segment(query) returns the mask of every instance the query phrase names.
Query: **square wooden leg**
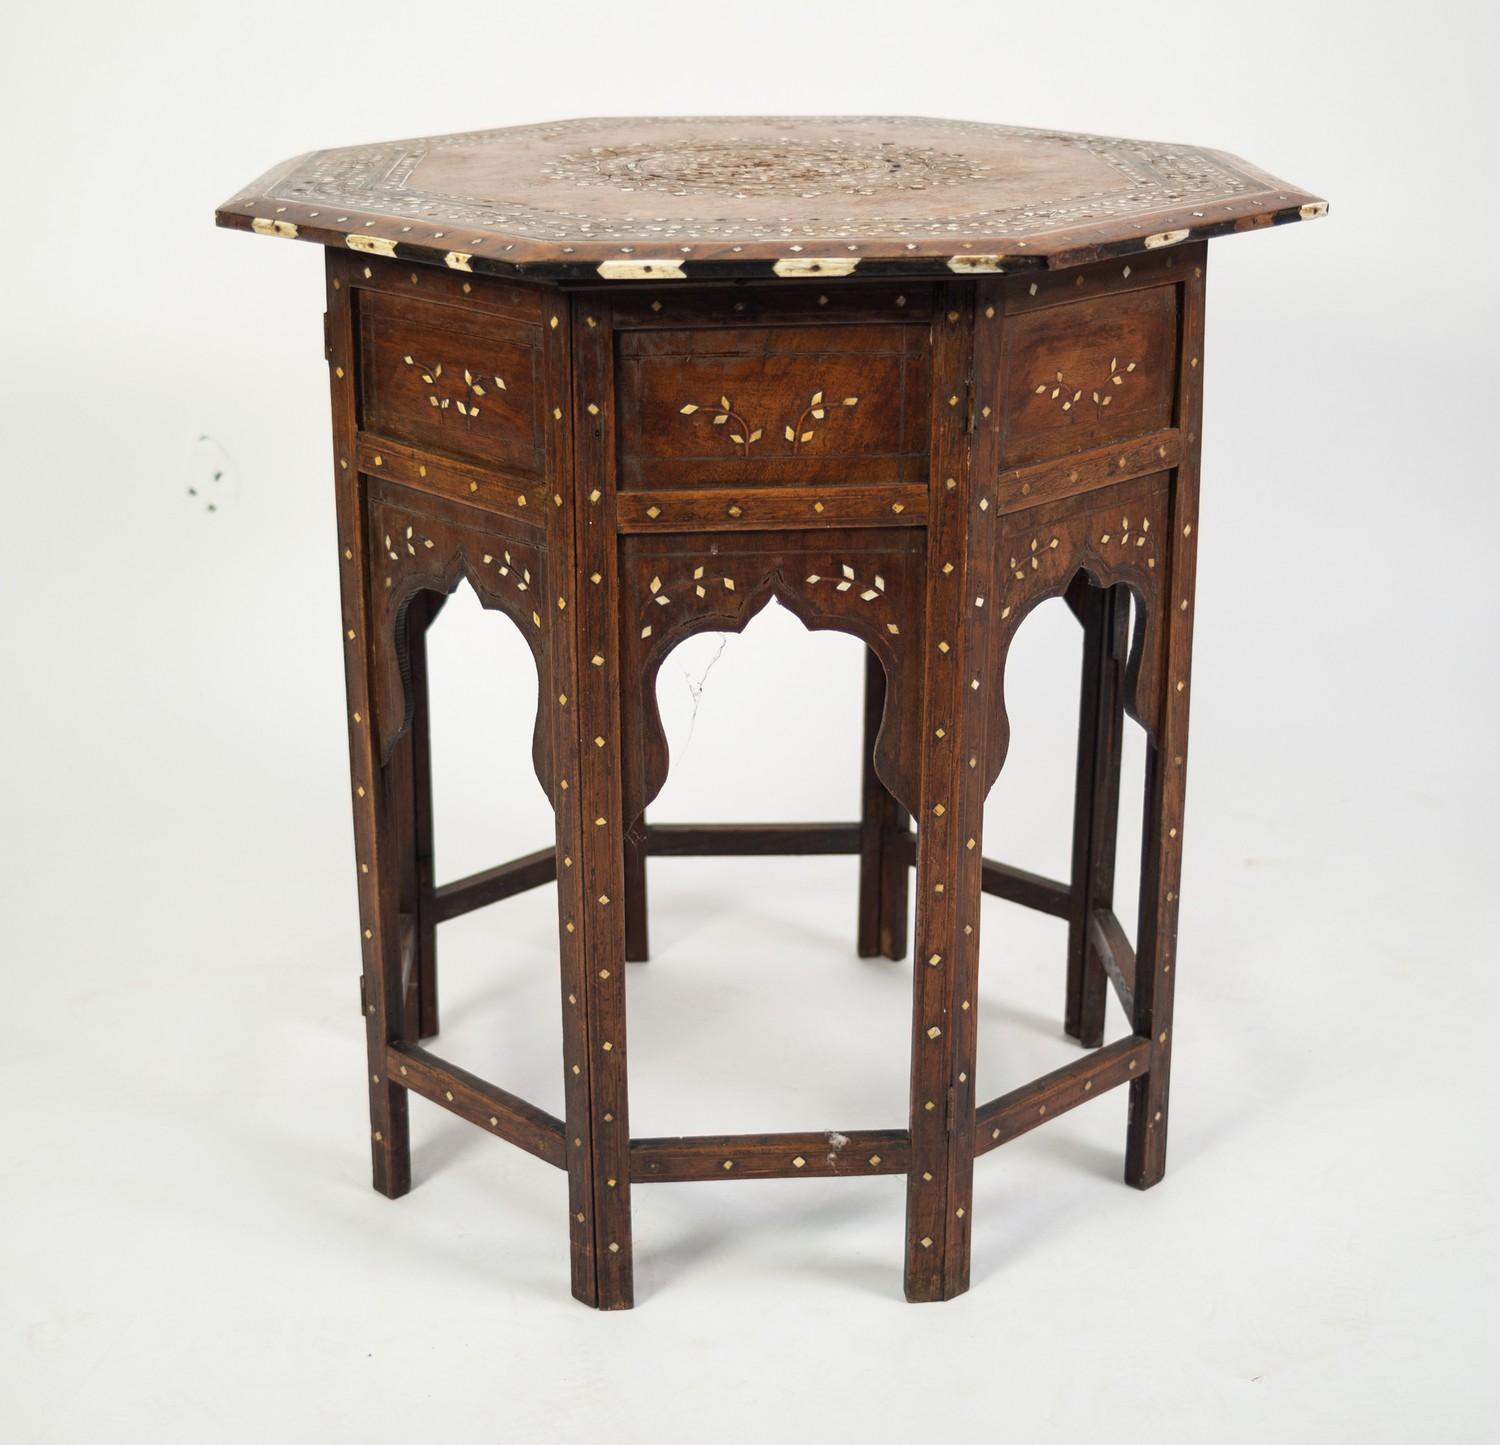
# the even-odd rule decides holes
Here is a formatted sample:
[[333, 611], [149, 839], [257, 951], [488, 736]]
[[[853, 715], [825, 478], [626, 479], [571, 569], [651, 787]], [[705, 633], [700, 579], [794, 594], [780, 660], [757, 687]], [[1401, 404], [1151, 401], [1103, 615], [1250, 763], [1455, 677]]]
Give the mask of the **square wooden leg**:
[[403, 1035], [410, 1040], [430, 1037], [438, 1033], [429, 716], [426, 671], [426, 632], [447, 595], [423, 589], [406, 608], [404, 642], [412, 722], [394, 747], [388, 766], [393, 853], [398, 877], [398, 902], [401, 925], [414, 952], [409, 967], [403, 969]]
[[[383, 766], [375, 736], [374, 671], [380, 648], [392, 645], [373, 623], [363, 479], [353, 463], [356, 430], [352, 389], [337, 375], [331, 384], [341, 607], [361, 954], [360, 1000], [367, 1041], [366, 1083], [369, 1100], [373, 1187], [392, 1199], [408, 1192], [411, 1181], [407, 1093], [385, 1076], [386, 1045], [403, 1037], [399, 853], [392, 805], [390, 768]], [[328, 319], [330, 353], [353, 354], [353, 329], [347, 291], [331, 292]]]
[[983, 805], [990, 777], [986, 743], [988, 714], [1000, 704], [994, 671], [989, 665], [989, 612], [984, 608], [993, 567], [995, 508], [980, 505], [967, 462], [966, 438], [957, 400], [970, 366], [973, 294], [950, 288], [941, 297], [931, 332], [935, 395], [925, 618], [926, 662], [922, 714], [922, 764], [917, 815], [916, 908], [910, 1118], [911, 1157], [908, 1178], [905, 1271], [905, 1297], [913, 1302], [949, 1299], [968, 1289], [975, 1129], [975, 1062]]
[[629, 830], [624, 841], [624, 898], [626, 939], [625, 956], [627, 962], [645, 962], [649, 960], [648, 898], [647, 887], [647, 827], [644, 813]]
[[431, 763], [430, 716], [428, 691], [426, 634], [447, 599], [445, 594], [429, 591], [419, 594], [420, 614], [409, 621], [408, 657], [413, 716], [410, 731], [410, 827], [412, 902], [411, 910], [415, 927], [415, 985], [417, 1001], [416, 1037], [426, 1040], [439, 1032]]
[[620, 609], [612, 449], [604, 440], [614, 436], [611, 373], [613, 336], [607, 307], [592, 307], [594, 321], [572, 316], [574, 356], [572, 402], [577, 449], [573, 501], [579, 512], [574, 560], [562, 614], [573, 619], [574, 710], [565, 732], [575, 740], [580, 813], [572, 835], [560, 831], [562, 872], [576, 871], [579, 879], [579, 919], [583, 941], [581, 979], [587, 1027], [588, 1130], [569, 1133], [569, 1149], [588, 1149], [592, 1191], [592, 1232], [597, 1306], [602, 1309], [630, 1308], [634, 1302], [630, 1194], [630, 1133], [627, 1100], [625, 1005], [626, 901], [622, 782]]
[[1150, 1041], [1149, 1072], [1131, 1083], [1125, 1170], [1125, 1181], [1144, 1189], [1158, 1182], [1165, 1173], [1179, 905], [1188, 738], [1191, 648], [1195, 589], [1197, 510], [1196, 452], [1174, 481], [1169, 586], [1164, 591], [1166, 638], [1161, 717], [1156, 740], [1148, 747], [1142, 851], [1142, 870], [1133, 1007], [1133, 1032]]
[[1124, 709], [1123, 689], [1128, 601], [1122, 588], [1100, 588], [1079, 573], [1077, 582], [1078, 609], [1084, 632], [1078, 756], [1071, 877], [1065, 1031], [1088, 1048], [1103, 1043], [1107, 982], [1104, 967], [1091, 943], [1091, 921], [1095, 907], [1112, 908]]
[[867, 652], [863, 735], [859, 881], [858, 956], [903, 959], [907, 953], [909, 873], [908, 843], [909, 815], [879, 779], [875, 771], [874, 750], [886, 702], [886, 680], [883, 667], [873, 652]]

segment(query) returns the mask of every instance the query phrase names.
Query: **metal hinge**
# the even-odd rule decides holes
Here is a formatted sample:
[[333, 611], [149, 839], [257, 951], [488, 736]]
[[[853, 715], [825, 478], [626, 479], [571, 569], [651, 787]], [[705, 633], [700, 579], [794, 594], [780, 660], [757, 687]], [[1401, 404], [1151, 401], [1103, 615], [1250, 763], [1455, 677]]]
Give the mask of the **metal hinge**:
[[331, 332], [331, 317], [326, 311], [323, 315], [323, 330], [325, 359], [331, 360], [333, 352], [333, 346]]
[[975, 406], [975, 387], [972, 377], [965, 380], [966, 402], [965, 434], [972, 436], [976, 430], [977, 420], [977, 410]]
[[955, 1129], [956, 1101], [956, 1090], [951, 1086], [947, 1089], [946, 1104], [947, 1113], [946, 1120], [946, 1130], [950, 1135], [954, 1133]]
[[362, 1017], [365, 1015], [368, 1007], [366, 991], [367, 977], [362, 973], [359, 977], [360, 1013]]

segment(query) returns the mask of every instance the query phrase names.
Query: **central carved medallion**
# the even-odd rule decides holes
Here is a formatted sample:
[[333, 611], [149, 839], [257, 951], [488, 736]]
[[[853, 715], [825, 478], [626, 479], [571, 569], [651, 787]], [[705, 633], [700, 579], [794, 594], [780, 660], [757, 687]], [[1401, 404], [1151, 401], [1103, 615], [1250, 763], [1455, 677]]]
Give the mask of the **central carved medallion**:
[[699, 139], [607, 147], [558, 154], [543, 164], [542, 170], [549, 178], [574, 185], [674, 195], [723, 195], [739, 197], [816, 196], [834, 194], [873, 196], [893, 192], [950, 187], [985, 179], [990, 167], [959, 154], [925, 146], [829, 138], [821, 141], [782, 139], [772, 142], [731, 137], [714, 141]]

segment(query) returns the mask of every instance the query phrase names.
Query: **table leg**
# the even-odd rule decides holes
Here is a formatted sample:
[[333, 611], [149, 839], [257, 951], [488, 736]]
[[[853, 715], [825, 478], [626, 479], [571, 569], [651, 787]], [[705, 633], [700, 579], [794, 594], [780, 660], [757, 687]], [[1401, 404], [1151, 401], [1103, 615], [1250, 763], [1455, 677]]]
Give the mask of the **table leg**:
[[1079, 573], [1084, 641], [1071, 881], [1065, 1031], [1088, 1048], [1099, 1047], [1103, 1041], [1107, 985], [1106, 973], [1090, 942], [1090, 922], [1095, 906], [1112, 907], [1124, 710], [1123, 689], [1128, 600], [1122, 588], [1101, 588]]
[[647, 826], [644, 812], [628, 831], [624, 841], [624, 897], [626, 939], [625, 956], [627, 962], [645, 962], [649, 960], [648, 900], [647, 885]]
[[629, 1308], [633, 1303], [633, 1279], [625, 1011], [626, 904], [621, 741], [621, 684], [619, 572], [614, 500], [612, 330], [609, 306], [588, 302], [589, 320], [579, 313], [573, 317], [573, 411], [576, 452], [572, 502], [578, 513], [570, 606], [563, 612], [574, 624], [576, 715], [573, 720], [578, 760], [580, 813], [574, 843], [577, 858], [560, 860], [578, 868], [587, 1028], [588, 1134], [572, 1133], [568, 1145], [589, 1149], [592, 1178], [596, 1305], [603, 1309]]
[[874, 766], [875, 746], [885, 708], [886, 684], [884, 669], [873, 652], [866, 651], [859, 874], [858, 956], [900, 960], [907, 955], [909, 865], [902, 838], [909, 828], [909, 816], [880, 780]]
[[415, 921], [415, 971], [417, 1003], [416, 1037], [426, 1039], [439, 1032], [436, 950], [435, 885], [431, 771], [431, 742], [427, 666], [426, 634], [446, 601], [446, 594], [426, 590], [413, 604], [413, 613], [420, 606], [420, 614], [409, 618], [408, 654], [413, 715], [410, 731], [410, 843], [413, 861], [413, 913]]
[[1125, 1181], [1144, 1189], [1158, 1182], [1165, 1173], [1177, 932], [1183, 835], [1197, 514], [1196, 470], [1183, 469], [1174, 484], [1169, 584], [1162, 593], [1166, 636], [1161, 719], [1156, 740], [1147, 747], [1141, 886], [1133, 1009], [1133, 1032], [1152, 1041], [1148, 1074], [1131, 1083], [1125, 1171]]
[[[989, 711], [998, 705], [999, 691], [988, 657], [995, 516], [993, 492], [974, 478], [994, 475], [983, 464], [969, 468], [966, 424], [961, 403], [971, 366], [974, 292], [945, 287], [933, 326], [933, 434], [925, 609], [922, 761], [917, 814], [916, 908], [910, 1118], [911, 1158], [908, 1179], [904, 1293], [911, 1302], [950, 1299], [968, 1288], [975, 1118], [975, 1067], [983, 805], [989, 783], [986, 739]], [[992, 327], [979, 344], [991, 346], [998, 328]]]
[[341, 604], [362, 965], [360, 992], [367, 1042], [366, 1084], [369, 1092], [373, 1186], [393, 1199], [410, 1190], [410, 1170], [407, 1091], [385, 1078], [385, 1047], [403, 1037], [398, 853], [390, 791], [389, 769], [381, 765], [373, 712], [375, 662], [382, 648], [394, 646], [394, 638], [378, 636], [373, 625], [363, 479], [355, 466], [354, 339], [348, 293], [333, 277], [335, 264], [331, 261], [327, 345], [330, 364]]
[[362, 950], [361, 1002], [366, 1026], [374, 1188], [392, 1198], [401, 1196], [410, 1186], [407, 1092], [384, 1077], [386, 1046], [404, 1038], [399, 835], [392, 798], [393, 768], [380, 765], [371, 710], [375, 651], [395, 640], [379, 637], [369, 623], [358, 479], [351, 477], [339, 490], [339, 525], [344, 557], [342, 596], [351, 769]]

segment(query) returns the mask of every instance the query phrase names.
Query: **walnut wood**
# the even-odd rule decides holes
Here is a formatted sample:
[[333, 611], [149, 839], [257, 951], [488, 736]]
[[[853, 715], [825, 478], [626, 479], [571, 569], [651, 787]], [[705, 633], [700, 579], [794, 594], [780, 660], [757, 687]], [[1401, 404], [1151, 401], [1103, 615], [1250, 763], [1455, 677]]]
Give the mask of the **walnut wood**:
[[644, 962], [649, 960], [649, 930], [647, 868], [648, 846], [645, 813], [626, 830], [624, 845], [624, 905], [626, 912], [626, 932], [625, 955], [627, 962]]
[[627, 802], [623, 776], [626, 760], [635, 761], [622, 742], [621, 547], [617, 544], [614, 343], [610, 307], [592, 305], [598, 324], [587, 325], [580, 298], [559, 298], [560, 322], [568, 331], [573, 359], [572, 432], [576, 440], [574, 491], [576, 507], [576, 724], [580, 739], [577, 782], [583, 808], [576, 838], [582, 889], [581, 916], [587, 970], [582, 982], [587, 1002], [594, 1241], [598, 1307], [627, 1308], [634, 1304], [626, 1060], [623, 834], [640, 810]]
[[392, 753], [387, 775], [396, 856], [400, 1008], [403, 1014], [402, 1032], [406, 1037], [419, 1038], [421, 1025], [421, 981], [419, 976], [416, 916], [418, 886], [414, 811], [413, 756], [414, 727], [402, 739]]
[[824, 496], [859, 483], [919, 485], [926, 467], [929, 382], [926, 349], [926, 323], [882, 325], [769, 325], [623, 332], [620, 341], [620, 486], [630, 492], [719, 485], [820, 487]]
[[399, 861], [390, 775], [376, 742], [373, 706], [376, 661], [380, 651], [371, 624], [373, 589], [369, 575], [368, 523], [361, 474], [352, 466], [357, 431], [353, 373], [357, 338], [349, 291], [339, 276], [339, 258], [329, 252], [330, 293], [326, 336], [330, 370], [341, 603], [362, 964], [360, 999], [365, 1024], [371, 1128], [372, 1181], [376, 1190], [394, 1199], [408, 1192], [411, 1181], [407, 1093], [389, 1081], [384, 1061], [387, 1044], [402, 1041], [406, 1025], [400, 958]]
[[557, 876], [557, 856], [554, 848], [547, 848], [495, 867], [440, 886], [434, 891], [434, 921], [442, 922], [555, 880]]
[[850, 1131], [636, 1139], [631, 1141], [632, 1178], [636, 1181], [701, 1181], [751, 1178], [848, 1177], [907, 1173], [910, 1160], [910, 1140], [905, 1131]]
[[[987, 754], [985, 739], [991, 700], [982, 694], [990, 618], [972, 599], [989, 593], [996, 509], [978, 509], [975, 476], [984, 476], [985, 458], [970, 467], [967, 395], [976, 363], [975, 306], [991, 303], [992, 282], [973, 286], [948, 285], [940, 292], [932, 329], [932, 442], [925, 640], [928, 673], [923, 690], [923, 762], [918, 805], [912, 810], [918, 821], [910, 1122], [912, 1161], [908, 1179], [904, 1292], [912, 1302], [947, 1299], [967, 1289], [972, 1184], [975, 1028], [983, 799], [989, 785], [978, 763]], [[997, 328], [989, 327], [983, 343], [988, 351]]]
[[859, 853], [860, 825], [827, 823], [778, 824], [652, 825], [646, 829], [647, 851], [652, 856], [794, 856]]
[[1149, 256], [1164, 246], [1321, 215], [1327, 204], [1223, 153], [1191, 147], [1036, 129], [911, 117], [713, 117], [576, 119], [312, 152], [284, 163], [222, 204], [218, 224], [482, 274], [645, 279], [799, 276], [816, 280], [848, 273], [969, 275], [1070, 266], [1111, 256]]
[[1112, 909], [1122, 742], [1124, 721], [1123, 698], [1128, 600], [1119, 588], [1102, 589], [1087, 583], [1086, 574], [1080, 574], [1086, 582], [1080, 601], [1084, 631], [1079, 737], [1070, 895], [1068, 959], [1064, 1030], [1090, 1049], [1102, 1045], [1105, 1013], [1105, 967], [1093, 946], [1091, 924], [1097, 908]]
[[976, 1113], [975, 1153], [983, 1154], [1124, 1082], [1140, 1083], [1153, 1053], [1148, 1040], [1133, 1036], [1100, 1049], [982, 1106]]
[[[1065, 918], [1069, 916], [1071, 891], [1068, 885], [1017, 867], [986, 858], [982, 860], [981, 885], [983, 893], [1002, 898], [1050, 915]], [[916, 866], [916, 834], [898, 831], [893, 841], [893, 852], [906, 867]]]
[[861, 812], [858, 840], [860, 858], [857, 951], [860, 957], [883, 956], [900, 961], [907, 953], [909, 869], [915, 863], [915, 844], [909, 832], [910, 816], [880, 780], [875, 760], [879, 733], [885, 713], [886, 683], [884, 670], [875, 654], [867, 652], [862, 754]]
[[1109, 295], [1093, 295], [1065, 308], [1022, 312], [1006, 329], [1006, 349], [999, 400], [1003, 441], [998, 462], [1004, 468], [1023, 467], [1081, 449], [1091, 449], [1158, 432], [1171, 425], [1176, 388], [1177, 298], [1172, 287], [1161, 286]]
[[411, 795], [411, 823], [418, 990], [416, 1038], [426, 1039], [439, 1032], [436, 950], [435, 868], [431, 768], [430, 715], [427, 681], [426, 635], [446, 599], [441, 594], [423, 593], [424, 610], [408, 620], [409, 685], [412, 697], [413, 719], [410, 736]]
[[618, 523], [621, 532], [676, 533], [687, 531], [760, 531], [776, 528], [804, 528], [817, 525], [859, 527], [906, 528], [927, 520], [927, 489], [923, 487], [895, 484], [874, 486], [851, 483], [834, 488], [787, 487], [774, 490], [765, 487], [633, 493], [619, 498]]
[[1127, 1015], [1133, 1017], [1134, 1001], [1135, 953], [1118, 918], [1110, 908], [1094, 908], [1089, 920], [1088, 940], [1097, 962], [1112, 985]]
[[385, 1067], [391, 1081], [438, 1104], [561, 1169], [567, 1167], [562, 1121], [521, 1099], [416, 1046], [394, 1044], [386, 1050]]
[[[968, 1288], [974, 1157], [1121, 1082], [1131, 1083], [1124, 1177], [1144, 1189], [1165, 1171], [1198, 514], [1206, 236], [1322, 214], [1324, 204], [1212, 151], [952, 122], [721, 119], [562, 123], [321, 153], [289, 164], [221, 209], [220, 224], [326, 243], [335, 486], [373, 1179], [392, 1198], [410, 1188], [407, 1094], [414, 1091], [566, 1170], [572, 1293], [601, 1309], [633, 1303], [632, 1181], [905, 1174], [905, 1290], [911, 1300], [944, 1300]], [[910, 1109], [904, 1129], [631, 1140], [623, 964], [648, 955], [647, 858], [858, 854], [858, 952], [903, 956], [910, 887], [915, 893]], [[774, 598], [810, 628], [839, 630], [867, 644], [860, 819], [856, 823], [647, 825], [670, 764], [654, 684], [666, 653], [696, 631], [740, 631]], [[522, 631], [536, 667], [538, 707], [528, 760], [555, 810], [555, 847], [435, 888], [424, 631], [460, 581]], [[561, 1120], [420, 1049], [437, 1025], [436, 924], [532, 887], [556, 882], [565, 1101]], [[1072, 860], [1068, 884], [983, 858], [983, 806], [1009, 750], [1005, 663], [1021, 621], [1050, 597], [1065, 598], [1084, 630]], [[1131, 1017], [1132, 1035], [980, 1107], [974, 1097], [980, 901], [988, 893], [1069, 921], [1065, 1027], [1088, 1046], [1102, 1039], [1107, 978]], [[1148, 734], [1142, 873], [1135, 951], [1112, 907], [1121, 735], [1126, 715]]]
[[997, 489], [998, 505], [1005, 511], [1017, 510], [1046, 501], [1067, 498], [1176, 466], [1180, 457], [1180, 438], [1175, 428], [1168, 428], [1114, 444], [1001, 472]]
[[925, 536], [919, 528], [904, 527], [701, 533], [693, 531], [665, 536], [624, 535], [618, 546], [624, 595], [621, 646], [629, 685], [623, 709], [626, 819], [637, 819], [665, 783], [669, 759], [656, 701], [656, 675], [668, 651], [684, 638], [704, 630], [740, 632], [773, 597], [812, 630], [837, 629], [861, 637], [878, 656], [893, 686], [876, 752], [876, 768], [888, 789], [908, 806], [915, 801], [921, 749], [920, 662], [905, 640], [919, 635], [923, 627]]
[[1146, 804], [1143, 817], [1142, 863], [1132, 1015], [1133, 1033], [1151, 1041], [1150, 1075], [1131, 1084], [1125, 1172], [1127, 1182], [1144, 1189], [1161, 1180], [1165, 1170], [1177, 927], [1184, 814], [1197, 539], [1202, 400], [1205, 255], [1195, 263], [1192, 276], [1184, 280], [1179, 417], [1186, 444], [1180, 465], [1172, 475], [1166, 574], [1161, 585], [1166, 623], [1161, 674], [1151, 679], [1157, 693], [1146, 755]]
[[399, 992], [403, 1014], [403, 1033], [414, 1035], [419, 1025], [417, 936], [415, 915], [404, 911], [398, 914], [397, 937]]

